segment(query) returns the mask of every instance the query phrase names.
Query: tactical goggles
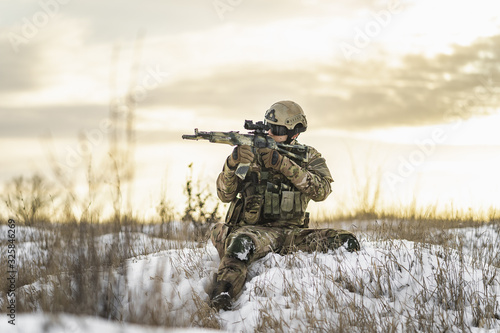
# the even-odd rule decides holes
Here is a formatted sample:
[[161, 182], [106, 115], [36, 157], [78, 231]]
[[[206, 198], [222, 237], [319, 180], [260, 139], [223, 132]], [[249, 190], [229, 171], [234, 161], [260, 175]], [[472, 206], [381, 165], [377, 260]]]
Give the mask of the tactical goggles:
[[281, 136], [288, 135], [288, 128], [285, 126], [272, 124], [268, 123], [268, 127], [269, 126], [272, 133], [273, 134], [277, 136]]

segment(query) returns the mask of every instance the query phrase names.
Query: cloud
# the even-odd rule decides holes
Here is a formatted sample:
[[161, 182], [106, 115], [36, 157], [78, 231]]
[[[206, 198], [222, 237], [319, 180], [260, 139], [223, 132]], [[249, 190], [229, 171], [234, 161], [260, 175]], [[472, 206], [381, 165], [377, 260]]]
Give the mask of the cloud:
[[[39, 86], [40, 82], [37, 74], [41, 67], [41, 61], [40, 52], [43, 46], [39, 44], [35, 43], [26, 46], [26, 51], [15, 53], [8, 38], [0, 38], [0, 49], [3, 50], [0, 59], [0, 91], [9, 93], [15, 91], [35, 89]], [[5, 37], [9, 32], [4, 31]]]
[[85, 130], [98, 129], [100, 122], [108, 117], [108, 107], [103, 105], [75, 105], [71, 106], [53, 106], [32, 108], [2, 108], [0, 111], [0, 136], [5, 138], [36, 137], [51, 133], [56, 137], [75, 137], [81, 131]]
[[113, 0], [103, 1], [73, 1], [63, 8], [65, 14], [78, 18], [90, 20], [94, 38], [98, 40], [115, 40], [117, 36], [134, 35], [137, 29], [146, 29], [149, 35], [167, 35], [198, 31], [202, 31], [225, 24], [241, 26], [261, 26], [280, 21], [299, 18], [310, 18], [317, 19], [321, 17], [353, 17], [360, 11], [373, 8], [385, 7], [388, 0], [355, 0], [342, 3], [338, 2], [328, 3], [312, 0], [277, 0], [270, 2], [266, 0], [248, 0], [234, 1], [220, 0], [219, 3], [225, 4], [221, 19], [215, 0], [192, 0], [188, 2], [177, 2], [158, 0], [150, 0], [146, 6], [135, 1]]
[[[393, 126], [415, 126], [436, 124], [489, 112], [498, 105], [498, 95], [500, 87], [500, 35], [479, 39], [469, 46], [454, 46], [451, 53], [428, 57], [419, 54], [407, 55], [401, 59], [398, 67], [381, 61], [349, 62], [338, 62], [330, 65], [269, 67], [264, 63], [248, 63], [212, 68], [202, 75], [166, 81], [157, 88], [150, 90], [144, 100], [139, 102], [137, 118], [140, 122], [143, 114], [164, 109], [174, 114], [189, 110], [191, 114], [189, 127], [203, 127], [208, 119], [224, 119], [224, 127], [216, 128], [222, 130], [229, 123], [241, 124], [243, 119], [259, 120], [270, 105], [278, 100], [291, 99], [302, 105], [308, 117], [309, 125], [317, 129], [326, 128], [349, 130], [365, 130], [387, 128]], [[98, 128], [101, 119], [108, 117], [108, 106], [104, 104], [68, 103], [64, 106], [59, 105], [3, 107], [0, 111], [0, 132], [3, 137], [37, 136], [50, 131], [56, 137], [75, 137], [80, 130]], [[23, 52], [19, 57], [29, 57], [18, 61], [26, 66], [7, 66], [8, 62], [17, 63], [16, 59], [7, 54], [0, 60], [2, 72], [13, 78], [12, 86], [2, 89], [29, 89], [37, 84], [30, 75], [38, 70], [38, 65], [30, 60], [37, 57], [38, 43], [28, 45], [34, 53]], [[186, 128], [179, 128], [175, 132], [167, 127], [148, 131], [147, 124], [140, 128], [138, 135], [148, 141], [177, 139]], [[159, 125], [169, 121], [180, 122], [173, 115], [164, 120], [158, 121]], [[0, 84], [6, 85], [7, 80], [3, 79]]]
[[166, 84], [152, 92], [144, 102], [145, 107], [172, 107], [196, 110], [201, 114], [212, 112], [214, 117], [241, 118], [246, 114], [262, 114], [267, 106], [278, 100], [291, 98], [303, 106], [310, 121], [315, 126], [355, 130], [399, 126], [419, 126], [446, 122], [457, 116], [465, 119], [471, 116], [491, 112], [498, 104], [497, 96], [500, 86], [500, 35], [478, 39], [473, 44], [466, 46], [453, 46], [451, 54], [442, 54], [432, 57], [416, 54], [404, 56], [397, 67], [381, 61], [351, 62], [339, 62], [333, 65], [319, 65], [315, 67], [301, 67], [282, 69], [268, 68], [261, 64], [227, 66], [203, 77], [180, 80]]
[[67, 14], [79, 19], [87, 20], [89, 24], [89, 30], [92, 40], [99, 42], [115, 42], [122, 38], [129, 38], [134, 35], [140, 30], [145, 30], [148, 35], [159, 35], [163, 36], [198, 30], [203, 30], [219, 21], [211, 5], [211, 1], [199, 0], [190, 1], [185, 3], [174, 3], [170, 1], [152, 0], [145, 4], [134, 1], [112, 0], [108, 1], [74, 1], [64, 9]]
[[[56, 85], [61, 85], [61, 77], [66, 78], [72, 75], [75, 82], [73, 67], [88, 67], [80, 71], [87, 73], [92, 72], [92, 68], [85, 57], [87, 50], [82, 48], [88, 40], [85, 34], [86, 27], [82, 21], [67, 19], [56, 16], [50, 17], [39, 8], [35, 12], [46, 16], [38, 15], [33, 17], [47, 17], [47, 23], [36, 26], [28, 14], [20, 23], [3, 27], [0, 32], [0, 47], [3, 51], [0, 60], [0, 103], [12, 104], [19, 96], [21, 100], [19, 104], [32, 103], [35, 95]], [[59, 101], [65, 96], [59, 91]], [[69, 82], [63, 82], [66, 88]]]
[[[75, 135], [78, 130], [98, 126], [99, 119], [107, 116], [107, 93], [111, 44], [125, 34], [131, 36], [131, 45], [138, 28], [145, 26], [148, 30], [145, 40], [145, 66], [174, 74], [156, 88], [147, 91], [147, 95], [139, 104], [140, 113], [150, 110], [189, 110], [194, 113], [193, 122], [210, 118], [236, 121], [240, 125], [243, 119], [261, 119], [265, 110], [274, 102], [285, 99], [294, 100], [303, 106], [312, 127], [351, 130], [363, 130], [396, 126], [418, 126], [444, 122], [456, 117], [466, 118], [472, 115], [488, 112], [498, 104], [500, 41], [500, 35], [478, 39], [470, 45], [451, 47], [449, 53], [429, 57], [419, 54], [406, 55], [399, 59], [392, 55], [386, 60], [346, 61], [333, 57], [334, 39], [330, 40], [331, 25], [324, 25], [327, 16], [353, 17], [363, 10], [373, 11], [386, 5], [385, 1], [361, 0], [344, 5], [308, 0], [280, 0], [269, 4], [263, 1], [244, 1], [228, 15], [228, 21], [220, 22], [210, 1], [199, 1], [200, 7], [190, 4], [174, 6], [157, 0], [151, 6], [139, 8], [131, 2], [114, 0], [103, 4], [96, 2], [71, 2], [60, 8], [58, 15], [18, 53], [4, 52], [0, 58], [0, 92], [3, 99], [1, 130], [3, 136], [33, 135], [49, 129], [64, 136]], [[8, 39], [0, 38], [0, 48], [10, 51]], [[313, 22], [300, 23], [303, 18], [316, 18]], [[7, 97], [12, 101], [5, 107]], [[32, 10], [40, 10], [35, 4]], [[395, 59], [400, 65], [393, 65]]]

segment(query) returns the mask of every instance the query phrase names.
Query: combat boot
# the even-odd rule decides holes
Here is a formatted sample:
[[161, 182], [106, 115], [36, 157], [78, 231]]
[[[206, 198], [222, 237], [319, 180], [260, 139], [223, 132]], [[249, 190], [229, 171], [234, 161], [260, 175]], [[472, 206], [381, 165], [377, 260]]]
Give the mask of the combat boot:
[[233, 287], [231, 283], [226, 281], [217, 281], [211, 293], [210, 298], [210, 306], [217, 311], [221, 309], [226, 310], [231, 310], [231, 302], [232, 298], [231, 294]]
[[332, 249], [336, 249], [342, 246], [344, 246], [348, 252], [352, 252], [359, 251], [360, 249], [360, 245], [356, 237], [351, 232], [343, 230], [339, 230], [336, 236], [331, 239], [329, 244], [329, 248]]
[[349, 237], [348, 240], [344, 243], [348, 252], [352, 252], [359, 251], [360, 249], [360, 245], [357, 239], [353, 236], [351, 237]]

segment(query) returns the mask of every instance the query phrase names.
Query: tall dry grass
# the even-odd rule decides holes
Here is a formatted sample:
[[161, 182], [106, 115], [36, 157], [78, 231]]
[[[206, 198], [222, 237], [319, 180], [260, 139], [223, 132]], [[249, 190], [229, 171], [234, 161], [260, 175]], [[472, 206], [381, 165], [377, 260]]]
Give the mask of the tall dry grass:
[[[444, 207], [436, 203], [423, 205], [419, 204], [418, 196], [414, 196], [412, 201], [408, 204], [394, 203], [385, 202], [381, 197], [383, 183], [382, 178], [382, 173], [379, 169], [372, 172], [364, 171], [369, 177], [359, 177], [354, 167], [352, 171], [355, 182], [353, 185], [354, 201], [355, 203], [351, 209], [343, 210], [342, 209], [334, 210], [330, 213], [319, 211], [315, 221], [319, 224], [331, 222], [362, 220], [368, 221], [383, 220], [432, 221], [454, 226], [476, 225], [476, 223], [481, 223], [496, 222], [500, 220], [500, 207], [495, 206], [475, 208], [467, 207], [466, 208], [455, 205], [451, 201]], [[366, 183], [361, 183], [358, 179], [366, 179]]]
[[[375, 242], [386, 255], [385, 260], [374, 262], [367, 270], [351, 272], [352, 265], [340, 264], [335, 270], [312, 258], [305, 263], [303, 257], [292, 254], [285, 257], [282, 269], [299, 270], [291, 278], [283, 281], [284, 297], [290, 299], [289, 309], [305, 307], [305, 313], [301, 313], [304, 329], [315, 331], [341, 332], [350, 329], [366, 332], [393, 331], [412, 331], [433, 332], [437, 328], [454, 331], [457, 327], [466, 331], [473, 327], [490, 327], [495, 320], [500, 320], [500, 313], [494, 287], [498, 280], [497, 271], [500, 267], [499, 243], [494, 241], [481, 244], [470, 244], [474, 236], [452, 233], [430, 221], [421, 221], [417, 226], [410, 221], [386, 221], [375, 223], [372, 228], [359, 234], [362, 245]], [[189, 237], [189, 230], [180, 231], [175, 242], [165, 241], [173, 233], [167, 233], [168, 224], [152, 224], [129, 220], [116, 223], [41, 224], [25, 228], [18, 244], [21, 251], [17, 296], [17, 312], [67, 313], [102, 317], [111, 320], [166, 327], [223, 328], [219, 315], [207, 305], [207, 292], [192, 292], [181, 317], [169, 299], [179, 298], [177, 294], [161, 297], [162, 280], [168, 276], [180, 282], [193, 274], [203, 275], [206, 269], [201, 259], [206, 243]], [[431, 244], [439, 244], [440, 265], [432, 273], [438, 287], [422, 288], [422, 292], [407, 305], [418, 315], [411, 320], [407, 315], [395, 320], [392, 312], [385, 312], [384, 308], [391, 310], [396, 291], [390, 282], [407, 269], [405, 263], [400, 262], [390, 253], [407, 253], [416, 266], [410, 275], [418, 271], [419, 263], [426, 261]], [[184, 265], [171, 272], [159, 264], [155, 273], [144, 277], [145, 283], [151, 281], [144, 290], [138, 290], [135, 308], [129, 309], [122, 303], [124, 291], [130, 290], [127, 263], [131, 259], [166, 250], [182, 251], [185, 247], [193, 250], [183, 258]], [[276, 291], [265, 284], [250, 292], [262, 300], [255, 331], [267, 331], [288, 332], [291, 324], [275, 313], [280, 306], [274, 298]], [[337, 286], [316, 299], [310, 299], [311, 290], [301, 288], [304, 268], [311, 274], [324, 276], [325, 280], [316, 287]], [[483, 272], [485, 291], [465, 288], [470, 283], [463, 273], [470, 263]], [[381, 305], [377, 307], [362, 306], [353, 298], [341, 298], [338, 289], [353, 295], [369, 295]], [[5, 304], [6, 279], [0, 281], [0, 303]], [[473, 326], [468, 320], [464, 311], [472, 306], [473, 311]], [[415, 244], [410, 248], [404, 247], [397, 239], [407, 239]], [[332, 308], [340, 315], [333, 321], [327, 317]], [[491, 225], [500, 236], [500, 223]], [[455, 315], [447, 317], [436, 315], [447, 311]], [[141, 235], [148, 235], [147, 242], [142, 241]], [[318, 317], [318, 313], [324, 313], [326, 317]], [[344, 260], [339, 254], [338, 261]]]

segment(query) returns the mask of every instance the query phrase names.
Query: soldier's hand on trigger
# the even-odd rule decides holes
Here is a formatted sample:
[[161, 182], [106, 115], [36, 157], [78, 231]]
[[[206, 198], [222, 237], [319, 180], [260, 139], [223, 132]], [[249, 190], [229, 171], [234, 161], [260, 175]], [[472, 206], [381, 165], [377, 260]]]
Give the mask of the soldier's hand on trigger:
[[228, 166], [233, 169], [236, 168], [237, 165], [241, 163], [251, 163], [254, 159], [254, 154], [252, 150], [252, 147], [247, 145], [244, 145], [240, 146], [236, 146], [233, 151], [231, 155], [228, 158]]
[[265, 167], [273, 169], [279, 171], [283, 160], [283, 156], [277, 151], [269, 148], [260, 148], [259, 147], [258, 152], [260, 154]]

